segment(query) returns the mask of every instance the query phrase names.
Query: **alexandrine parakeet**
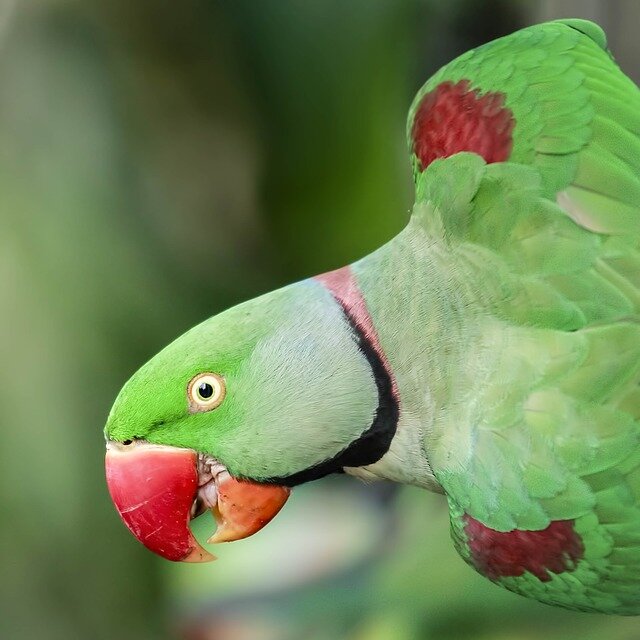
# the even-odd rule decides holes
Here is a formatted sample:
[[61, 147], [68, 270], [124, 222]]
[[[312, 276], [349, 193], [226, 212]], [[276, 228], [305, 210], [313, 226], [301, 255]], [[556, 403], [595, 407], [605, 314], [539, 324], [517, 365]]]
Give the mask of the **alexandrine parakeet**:
[[407, 132], [416, 189], [415, 207], [405, 229], [379, 250], [347, 267], [299, 282], [234, 307], [188, 331], [141, 368], [122, 388], [106, 425], [108, 484], [123, 521], [146, 546], [169, 559], [199, 561], [211, 558], [187, 529], [190, 518], [211, 507], [219, 523], [214, 542], [250, 536], [279, 511], [293, 486], [341, 471], [365, 479], [383, 478], [440, 492], [449, 503], [453, 543], [466, 562], [495, 583], [543, 602], [575, 609], [625, 614], [640, 614], [640, 90], [616, 67], [598, 26], [585, 21], [567, 20], [530, 27], [463, 54], [434, 75], [417, 94], [409, 113]]

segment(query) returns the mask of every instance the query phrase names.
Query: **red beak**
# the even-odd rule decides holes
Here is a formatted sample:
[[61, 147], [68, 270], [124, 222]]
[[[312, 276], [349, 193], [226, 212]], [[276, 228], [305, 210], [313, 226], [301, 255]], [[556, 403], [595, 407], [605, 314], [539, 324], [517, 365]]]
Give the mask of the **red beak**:
[[[199, 544], [188, 527], [199, 492], [198, 455], [192, 450], [136, 442], [126, 445], [110, 442], [107, 446], [106, 461], [106, 476], [110, 495], [122, 520], [136, 538], [150, 550], [167, 559], [175, 561], [206, 562], [216, 559]], [[230, 476], [222, 466], [217, 466], [223, 470], [209, 480], [204, 503], [211, 508], [218, 522], [218, 528], [211, 541], [232, 541], [252, 535], [270, 521], [282, 507], [289, 494], [289, 488], [236, 480]]]

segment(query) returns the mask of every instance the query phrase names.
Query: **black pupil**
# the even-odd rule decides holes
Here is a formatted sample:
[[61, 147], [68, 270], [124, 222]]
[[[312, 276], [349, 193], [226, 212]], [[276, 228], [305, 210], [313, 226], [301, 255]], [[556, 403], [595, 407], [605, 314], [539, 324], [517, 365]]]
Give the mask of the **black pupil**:
[[214, 391], [212, 385], [208, 383], [202, 383], [198, 388], [198, 394], [201, 398], [206, 399], [210, 398], [212, 396]]

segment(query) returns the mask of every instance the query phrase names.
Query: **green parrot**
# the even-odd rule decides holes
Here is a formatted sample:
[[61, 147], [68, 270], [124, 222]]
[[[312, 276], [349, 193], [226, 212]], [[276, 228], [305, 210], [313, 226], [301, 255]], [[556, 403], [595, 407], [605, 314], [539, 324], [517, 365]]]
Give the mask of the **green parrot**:
[[111, 496], [125, 524], [149, 548], [170, 560], [211, 560], [188, 529], [190, 519], [211, 508], [219, 524], [212, 541], [236, 540], [254, 533], [276, 514], [295, 485], [343, 472], [366, 480], [385, 479], [442, 493], [448, 502], [453, 542], [463, 559], [494, 583], [549, 604], [586, 611], [640, 615], [640, 91], [613, 62], [601, 28], [584, 20], [565, 20], [532, 26], [468, 52], [439, 70], [419, 91], [409, 111], [407, 132], [416, 188], [415, 206], [405, 229], [380, 249], [347, 267], [299, 282], [233, 307], [186, 332], [137, 371], [120, 392], [107, 421], [107, 478]]

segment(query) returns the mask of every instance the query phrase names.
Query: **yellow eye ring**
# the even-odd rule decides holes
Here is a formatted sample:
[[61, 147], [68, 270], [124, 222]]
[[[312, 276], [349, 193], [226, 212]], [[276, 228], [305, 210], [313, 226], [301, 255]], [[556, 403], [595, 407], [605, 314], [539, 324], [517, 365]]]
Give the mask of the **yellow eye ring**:
[[187, 392], [189, 405], [192, 412], [205, 412], [214, 409], [220, 405], [224, 399], [226, 392], [225, 384], [223, 378], [215, 373], [206, 372], [198, 374], [192, 378], [188, 385]]

